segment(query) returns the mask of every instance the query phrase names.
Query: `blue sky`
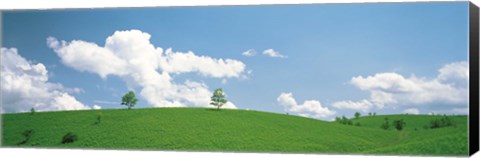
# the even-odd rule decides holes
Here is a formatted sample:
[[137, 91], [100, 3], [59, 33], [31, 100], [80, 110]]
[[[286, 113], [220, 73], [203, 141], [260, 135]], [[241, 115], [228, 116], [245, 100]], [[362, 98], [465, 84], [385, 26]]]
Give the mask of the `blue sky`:
[[[82, 55], [82, 49], [68, 45], [48, 46], [47, 37], [54, 37], [57, 42], [79, 40], [103, 47], [107, 38], [117, 31], [137, 30], [150, 35], [150, 45], [162, 48], [163, 53], [169, 48], [178, 53], [192, 52], [197, 56], [207, 56], [214, 59], [231, 59], [242, 63], [246, 66], [237, 73], [241, 77], [214, 77], [193, 69], [187, 72], [176, 72], [172, 70], [169, 74], [176, 85], [181, 85], [187, 80], [202, 84], [211, 91], [218, 87], [222, 88], [237, 109], [248, 109], [281, 113], [287, 112], [304, 116], [328, 120], [337, 115], [353, 116], [354, 111], [373, 112], [383, 114], [408, 112], [413, 113], [464, 113], [468, 105], [468, 91], [457, 82], [468, 82], [464, 69], [467, 61], [468, 17], [468, 2], [450, 2], [445, 3], [391, 3], [341, 4], [254, 6], [177, 7], [111, 9], [54, 10], [45, 11], [9, 11], [3, 13], [3, 48], [16, 48], [17, 53], [32, 65], [42, 63], [48, 71], [48, 82], [64, 85], [59, 91], [65, 92], [87, 107], [100, 106], [104, 109], [113, 108], [125, 108], [119, 105], [121, 96], [130, 89], [134, 89], [141, 100], [136, 107], [152, 107], [153, 102], [140, 94], [146, 86], [128, 86], [126, 79], [117, 72], [104, 78], [100, 77], [99, 71], [71, 65], [83, 61], [61, 62], [67, 58], [61, 55], [62, 48], [79, 49], [76, 55]], [[3, 102], [4, 112], [27, 111], [28, 107], [16, 108]], [[273, 57], [263, 54], [268, 48], [286, 57]], [[256, 55], [247, 57], [241, 53], [255, 49]], [[20, 92], [2, 90], [4, 96]], [[194, 101], [182, 101], [182, 103], [199, 105]], [[75, 93], [71, 88], [82, 89]], [[419, 99], [414, 97], [432, 94]], [[384, 96], [382, 101], [378, 101], [378, 96]], [[157, 72], [162, 73], [163, 69], [158, 67]], [[174, 100], [167, 95], [163, 99]]]

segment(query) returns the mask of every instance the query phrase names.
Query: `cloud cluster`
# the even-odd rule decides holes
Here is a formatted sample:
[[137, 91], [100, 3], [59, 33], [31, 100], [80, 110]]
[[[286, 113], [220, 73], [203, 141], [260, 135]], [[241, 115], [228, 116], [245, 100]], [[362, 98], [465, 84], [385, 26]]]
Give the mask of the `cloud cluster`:
[[[269, 57], [276, 58], [287, 58], [287, 56], [280, 54], [281, 53], [273, 49], [267, 49], [263, 51], [262, 54]], [[242, 53], [243, 56], [251, 57], [256, 55], [257, 54], [255, 50], [254, 49], [250, 49]]]
[[315, 118], [325, 118], [330, 117], [336, 114], [336, 112], [331, 110], [326, 107], [323, 107], [319, 101], [315, 100], [307, 100], [302, 104], [298, 104], [294, 98], [292, 93], [281, 93], [279, 97], [278, 96], [277, 101], [280, 105], [284, 106], [286, 112], [290, 112], [301, 116]]
[[[378, 73], [372, 76], [365, 77], [361, 76], [353, 77], [350, 82], [353, 85], [362, 90], [370, 93], [370, 99], [358, 101], [340, 101], [334, 103], [334, 107], [341, 109], [350, 109], [367, 111], [374, 107], [381, 109], [386, 105], [423, 105], [435, 103], [456, 105], [460, 106], [464, 106], [468, 104], [468, 62], [464, 61], [447, 64], [438, 70], [439, 74], [434, 79], [419, 78], [414, 75], [406, 77], [396, 73]], [[416, 112], [411, 109], [406, 109], [410, 112]]]
[[[207, 77], [220, 78], [240, 78], [245, 77], [245, 64], [240, 61], [231, 59], [217, 59], [210, 57], [197, 55], [192, 52], [175, 52], [170, 49], [164, 50], [159, 47], [155, 47], [150, 41], [150, 34], [137, 30], [128, 30], [126, 31], [117, 31], [106, 39], [104, 46], [99, 46], [95, 43], [78, 40], [74, 40], [69, 42], [64, 41], [60, 41], [53, 37], [47, 38], [47, 45], [54, 50], [61, 60], [63, 64], [76, 70], [98, 74], [100, 77], [105, 78], [110, 75], [120, 77], [126, 82], [129, 87], [141, 87], [141, 95], [150, 104], [157, 107], [201, 106], [204, 107], [210, 107], [209, 103], [211, 93], [208, 89], [208, 86], [203, 83], [188, 80], [182, 83], [176, 83], [170, 74], [197, 73]], [[234, 103], [229, 103], [226, 107], [235, 108]]]
[[71, 89], [63, 87], [63, 85], [56, 83], [52, 83], [48, 81], [48, 72], [45, 66], [41, 63], [33, 64], [18, 54], [17, 49], [13, 48], [1, 48], [1, 72], [2, 112], [24, 112], [34, 108], [38, 111], [69, 110], [91, 109], [90, 107], [81, 103], [74, 97], [69, 94], [69, 91], [76, 92], [81, 91], [80, 89], [76, 88]]

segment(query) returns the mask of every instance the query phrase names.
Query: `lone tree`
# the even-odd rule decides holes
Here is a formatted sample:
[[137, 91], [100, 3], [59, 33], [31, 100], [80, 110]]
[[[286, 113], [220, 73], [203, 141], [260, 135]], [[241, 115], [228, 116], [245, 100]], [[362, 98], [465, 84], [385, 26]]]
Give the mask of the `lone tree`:
[[36, 112], [34, 108], [33, 107], [30, 109], [31, 113], [30, 114], [32, 115], [36, 113], [34, 112]]
[[121, 105], [124, 105], [128, 107], [128, 109], [132, 109], [130, 108], [136, 105], [134, 104], [136, 104], [138, 100], [135, 96], [135, 93], [132, 91], [130, 91], [127, 93], [122, 97], [122, 101]]
[[390, 128], [389, 122], [387, 117], [386, 116], [385, 121], [381, 126], [382, 129], [387, 130]]
[[404, 119], [399, 119], [401, 120], [394, 120], [393, 125], [394, 123], [395, 128], [398, 130], [402, 130], [403, 128], [406, 124], [403, 120]]
[[227, 99], [226, 101], [225, 96], [221, 88], [217, 88], [213, 93], [213, 96], [211, 98], [211, 103], [209, 104], [216, 106], [217, 106], [217, 110], [226, 103], [227, 103]]
[[358, 112], [355, 112], [354, 116], [356, 117], [354, 118], [358, 118], [362, 115]]

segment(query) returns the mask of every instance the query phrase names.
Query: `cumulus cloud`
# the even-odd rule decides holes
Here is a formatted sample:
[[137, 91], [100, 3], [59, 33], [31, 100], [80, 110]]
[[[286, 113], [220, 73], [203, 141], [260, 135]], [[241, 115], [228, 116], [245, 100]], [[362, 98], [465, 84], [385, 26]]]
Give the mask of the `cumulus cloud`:
[[31, 108], [34, 108], [38, 111], [70, 110], [90, 109], [90, 107], [83, 104], [67, 92], [72, 91], [81, 91], [79, 88], [66, 88], [62, 85], [57, 83], [48, 82], [48, 72], [45, 66], [41, 63], [33, 64], [18, 54], [17, 49], [13, 48], [1, 48], [1, 74], [2, 110], [4, 112], [23, 112], [27, 111]]
[[[127, 70], [127, 63], [116, 56], [112, 52], [105, 48], [100, 47], [95, 44], [77, 40], [72, 41], [68, 44], [64, 41], [59, 42], [59, 41], [52, 37], [47, 38], [48, 47], [54, 48], [57, 54], [62, 57], [62, 63], [79, 71], [85, 71], [89, 72], [96, 73], [102, 77], [102, 78], [106, 78], [106, 76], [111, 74], [116, 75], [122, 75], [126, 74], [126, 71], [117, 71], [120, 70]], [[65, 46], [68, 45], [68, 47]]]
[[281, 54], [277, 51], [276, 51], [273, 49], [266, 49], [268, 50], [264, 50], [262, 54], [270, 57], [277, 58], [287, 58], [287, 56]]
[[94, 109], [99, 110], [97, 109], [102, 109], [102, 107], [98, 105], [94, 105], [93, 108]]
[[356, 102], [348, 100], [349, 101], [343, 101], [335, 102], [333, 103], [333, 107], [340, 109], [350, 109], [357, 110], [361, 111], [366, 112], [374, 106], [370, 101], [363, 99], [363, 100]]
[[228, 102], [221, 107], [221, 108], [228, 109], [237, 109], [237, 108], [233, 103], [228, 101]]
[[371, 91], [370, 94], [370, 99], [373, 104], [380, 109], [381, 109], [387, 104], [393, 104], [397, 103], [397, 101], [394, 97], [392, 93], [388, 93], [383, 91]]
[[[170, 48], [165, 50], [160, 47], [155, 47], [150, 41], [150, 34], [137, 30], [129, 30], [125, 31], [117, 31], [106, 39], [104, 46], [99, 46], [95, 43], [77, 40], [69, 41], [71, 42], [60, 41], [53, 37], [47, 38], [47, 45], [54, 50], [61, 60], [63, 64], [76, 70], [94, 73], [105, 79], [109, 75], [119, 77], [123, 79], [129, 87], [141, 87], [140, 95], [151, 105], [157, 107], [170, 107], [195, 106], [210, 107], [209, 103], [211, 93], [208, 89], [208, 86], [201, 82], [192, 81], [188, 80], [183, 83], [176, 83], [170, 74], [196, 73], [207, 77], [218, 78], [240, 78], [245, 76], [245, 64], [241, 61], [230, 59], [218, 59], [207, 56], [197, 55], [191, 51], [185, 52], [175, 52]], [[228, 107], [235, 107], [234, 103], [230, 103]]]
[[403, 112], [405, 113], [412, 114], [419, 114], [420, 113], [418, 109], [414, 108], [409, 108], [407, 110], [406, 108]]
[[326, 107], [323, 107], [319, 101], [315, 100], [307, 100], [302, 104], [298, 104], [294, 98], [292, 93], [281, 93], [279, 97], [278, 96], [277, 101], [280, 105], [284, 106], [286, 112], [289, 112], [297, 114], [301, 116], [315, 118], [325, 118], [330, 117], [336, 114], [336, 112], [331, 110]]
[[[365, 77], [361, 76], [353, 77], [350, 82], [353, 85], [362, 90], [370, 93], [370, 99], [361, 101], [363, 104], [359, 102], [340, 101], [336, 107], [341, 108], [346, 108], [358, 110], [368, 110], [374, 107], [381, 109], [386, 105], [396, 106], [397, 105], [414, 105], [441, 104], [447, 104], [457, 106], [466, 106], [468, 103], [468, 62], [464, 61], [447, 64], [445, 65], [438, 70], [439, 74], [435, 78], [429, 79], [424, 77], [420, 78], [413, 75], [409, 77], [405, 77], [399, 74], [390, 72], [388, 73], [378, 73], [372, 76]], [[371, 104], [367, 104], [368, 100]]]
[[176, 73], [197, 72], [203, 75], [217, 78], [221, 78], [225, 77], [229, 78], [233, 77], [238, 78], [244, 72], [245, 68], [245, 64], [240, 61], [231, 59], [216, 59], [206, 56], [198, 56], [190, 51], [186, 53], [178, 52], [174, 52], [170, 49], [166, 49], [165, 56], [160, 56], [160, 68], [164, 71], [170, 73]]
[[460, 61], [462, 62], [457, 62], [448, 64], [438, 70], [440, 72], [439, 73], [437, 77], [440, 82], [452, 84], [453, 86], [460, 87], [468, 87], [468, 82], [466, 82], [469, 78], [469, 69], [468, 62], [466, 61]]
[[250, 49], [242, 53], [243, 56], [249, 56], [247, 57], [255, 56], [256, 55], [256, 51], [252, 49]]

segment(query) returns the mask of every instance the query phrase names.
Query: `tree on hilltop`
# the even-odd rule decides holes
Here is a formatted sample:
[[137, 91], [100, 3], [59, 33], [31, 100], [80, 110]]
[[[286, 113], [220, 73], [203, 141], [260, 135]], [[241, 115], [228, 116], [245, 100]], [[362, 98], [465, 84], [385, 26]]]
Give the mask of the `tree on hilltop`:
[[133, 91], [129, 91], [129, 92], [125, 94], [122, 98], [122, 102], [121, 105], [124, 105], [128, 107], [128, 109], [131, 109], [131, 107], [135, 106], [138, 100], [135, 96], [135, 93]]
[[217, 108], [218, 111], [220, 107], [227, 103], [227, 100], [225, 99], [225, 95], [222, 90], [221, 88], [217, 88], [213, 93], [212, 97], [211, 98], [211, 103], [209, 104], [216, 106]]
[[362, 115], [358, 112], [355, 112], [354, 117], [356, 118], [358, 118]]

